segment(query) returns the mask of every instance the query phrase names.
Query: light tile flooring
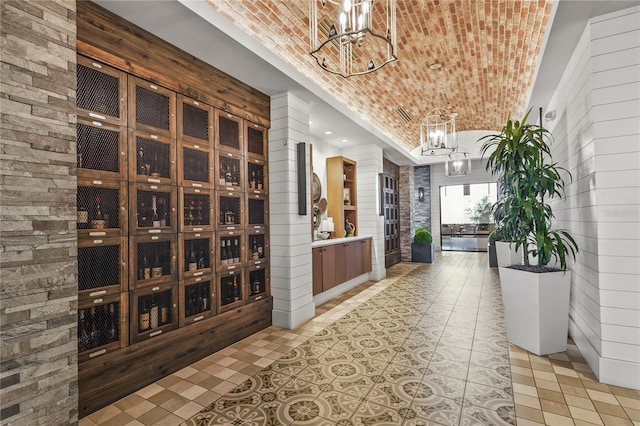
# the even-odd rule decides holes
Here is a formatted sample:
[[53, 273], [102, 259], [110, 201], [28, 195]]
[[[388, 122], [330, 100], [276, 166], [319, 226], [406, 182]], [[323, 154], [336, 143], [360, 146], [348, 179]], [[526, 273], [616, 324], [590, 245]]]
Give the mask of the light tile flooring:
[[506, 340], [497, 271], [486, 267], [486, 253], [439, 253], [435, 263], [426, 265], [403, 263], [390, 268], [384, 281], [366, 283], [317, 308], [315, 318], [295, 330], [270, 327], [171, 375], [80, 420], [80, 426], [103, 425], [306, 425], [498, 425], [504, 424], [531, 425], [640, 425], [640, 391], [598, 383], [576, 347], [569, 339], [567, 352], [540, 357], [508, 344]]

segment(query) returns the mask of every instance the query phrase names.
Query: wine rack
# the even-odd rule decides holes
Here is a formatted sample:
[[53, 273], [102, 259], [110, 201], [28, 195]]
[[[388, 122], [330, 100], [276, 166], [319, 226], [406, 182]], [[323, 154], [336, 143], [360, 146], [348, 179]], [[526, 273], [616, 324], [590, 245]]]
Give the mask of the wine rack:
[[249, 157], [265, 160], [267, 151], [267, 132], [265, 128], [254, 123], [249, 123], [246, 128], [246, 155]]
[[153, 234], [174, 234], [177, 230], [177, 213], [175, 207], [177, 203], [176, 187], [138, 183], [129, 185], [129, 204], [130, 208], [129, 213], [129, 230], [130, 234], [146, 235]]
[[185, 143], [192, 143], [197, 145], [204, 144], [212, 147], [214, 135], [213, 128], [213, 108], [194, 99], [191, 99], [178, 94], [178, 107], [177, 111], [178, 115], [178, 138]]
[[247, 164], [246, 192], [249, 194], [268, 194], [268, 187], [266, 171], [266, 162], [263, 160], [255, 158], [249, 158]]
[[179, 258], [179, 278], [184, 279], [211, 274], [215, 271], [214, 265], [215, 243], [214, 234], [210, 232], [197, 233], [179, 234], [179, 245], [182, 254]]
[[258, 227], [265, 228], [268, 224], [268, 200], [265, 195], [255, 194], [247, 194], [247, 226], [254, 229]]
[[134, 343], [152, 338], [178, 327], [178, 319], [177, 288], [171, 283], [154, 286], [149, 288], [131, 291], [130, 299], [132, 304], [131, 309], [132, 316], [130, 333], [132, 342]]
[[221, 191], [244, 191], [244, 181], [240, 176], [244, 176], [242, 155], [236, 153], [220, 151], [217, 151], [217, 161], [218, 166], [216, 174], [217, 189]]
[[77, 228], [79, 236], [102, 237], [117, 235], [126, 235], [128, 228], [126, 205], [126, 183], [119, 181], [110, 181], [82, 178], [78, 178], [77, 201]]
[[79, 116], [85, 116], [91, 119], [120, 126], [126, 126], [127, 84], [127, 77], [125, 73], [93, 60], [83, 57], [78, 57], [77, 64], [77, 81], [76, 98], [77, 112]]
[[203, 188], [213, 188], [213, 171], [211, 157], [211, 150], [196, 143], [184, 142], [178, 152], [179, 178], [179, 185], [184, 187]]
[[269, 285], [269, 277], [267, 265], [252, 265], [247, 268], [247, 275], [248, 297], [250, 301], [259, 300], [267, 294], [270, 288]]
[[77, 161], [78, 177], [85, 177], [94, 179], [121, 180], [126, 169], [126, 134], [125, 129], [103, 123], [94, 119], [79, 117], [77, 125]]
[[130, 181], [169, 185], [176, 183], [176, 173], [175, 142], [165, 136], [146, 132], [130, 130], [129, 135], [130, 144], [129, 155], [130, 160], [129, 165]]
[[166, 136], [173, 140], [176, 136], [176, 94], [173, 92], [154, 83], [131, 76], [128, 79], [129, 84], [128, 121], [128, 125], [130, 129], [142, 130], [154, 135], [161, 135]]
[[268, 238], [263, 229], [246, 230], [247, 242], [247, 262], [250, 266], [259, 265], [263, 265], [269, 257], [269, 243]]
[[232, 309], [244, 303], [245, 299], [243, 273], [242, 269], [241, 269], [222, 272], [218, 275], [219, 291], [219, 311], [222, 312]]
[[77, 329], [78, 345], [78, 357], [80, 362], [97, 357], [111, 351], [123, 348], [128, 342], [128, 331], [127, 316], [128, 309], [126, 293], [119, 293], [78, 302], [78, 325]]
[[133, 258], [131, 263], [130, 274], [130, 289], [136, 289], [143, 287], [148, 287], [171, 282], [177, 280], [177, 244], [176, 235], [155, 235], [151, 236], [130, 237], [130, 254]]
[[243, 194], [231, 192], [218, 192], [217, 214], [218, 220], [218, 230], [235, 230], [243, 228], [243, 219], [244, 215], [243, 202]]
[[[242, 118], [161, 86], [154, 82], [167, 79], [148, 77], [151, 81], [120, 71], [88, 58], [78, 57], [77, 123], [78, 355], [82, 368], [102, 370], [121, 358], [129, 369], [111, 374], [119, 384], [129, 379], [135, 369], [164, 371], [163, 360], [151, 353], [156, 338], [160, 344], [169, 346], [187, 340], [202, 353], [201, 333], [218, 333], [218, 327], [239, 334], [248, 333], [246, 324], [270, 324], [270, 287], [269, 278], [267, 129]], [[95, 379], [83, 379], [85, 394], [100, 393], [104, 401], [105, 386], [85, 385]], [[243, 314], [237, 326], [226, 320], [238, 317], [232, 311], [242, 308]], [[142, 353], [150, 361], [153, 366], [141, 365]], [[91, 361], [106, 354], [97, 365]], [[193, 329], [177, 332], [180, 327]]]
[[226, 112], [216, 110], [215, 116], [216, 124], [216, 148], [220, 150], [236, 153], [242, 155], [243, 153], [243, 149], [240, 142], [243, 141], [243, 135], [242, 131], [243, 127], [242, 123], [242, 119]]
[[215, 282], [213, 276], [205, 276], [201, 277], [195, 277], [182, 281], [180, 287], [180, 326], [184, 326], [204, 319], [215, 315], [216, 311], [216, 307]]
[[126, 291], [128, 274], [125, 266], [127, 255], [126, 239], [122, 237], [109, 237], [99, 238], [82, 238], [78, 240], [78, 284], [79, 298], [88, 298]]
[[243, 231], [219, 231], [218, 234], [218, 245], [217, 245], [219, 272], [224, 272], [239, 268], [245, 261], [243, 238]]

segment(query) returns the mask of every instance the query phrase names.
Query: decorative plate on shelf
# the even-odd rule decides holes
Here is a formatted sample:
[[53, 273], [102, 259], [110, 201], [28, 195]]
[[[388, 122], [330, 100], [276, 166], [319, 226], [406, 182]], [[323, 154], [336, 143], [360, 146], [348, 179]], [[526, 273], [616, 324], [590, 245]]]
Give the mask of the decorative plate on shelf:
[[318, 230], [320, 226], [321, 218], [321, 214], [319, 208], [316, 206], [314, 206], [313, 211], [313, 228], [314, 230]]
[[320, 180], [316, 173], [313, 173], [312, 180], [312, 190], [313, 202], [317, 204], [320, 200], [322, 191], [322, 188]]
[[321, 198], [319, 202], [316, 205], [316, 207], [320, 210], [320, 214], [323, 215], [326, 213], [327, 207], [327, 202], [326, 198]]

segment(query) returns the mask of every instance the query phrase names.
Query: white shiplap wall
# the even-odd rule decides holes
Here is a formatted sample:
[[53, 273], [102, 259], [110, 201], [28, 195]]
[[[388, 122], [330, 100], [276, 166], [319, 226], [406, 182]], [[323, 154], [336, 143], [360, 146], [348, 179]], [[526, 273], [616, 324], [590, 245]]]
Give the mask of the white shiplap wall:
[[[306, 102], [290, 93], [284, 93], [271, 97], [271, 127], [269, 131], [269, 190], [271, 261], [271, 290], [274, 300], [272, 319], [274, 325], [291, 329], [314, 317], [315, 311], [312, 295], [312, 269], [310, 219], [311, 211], [306, 215], [298, 215], [297, 143], [301, 142], [307, 144], [307, 157], [304, 166], [308, 177], [309, 163], [308, 106]], [[306, 192], [310, 195], [310, 183], [307, 182]]]
[[556, 119], [546, 125], [555, 136], [553, 158], [573, 174], [573, 182], [567, 186], [567, 201], [555, 203], [556, 226], [570, 229], [582, 250], [571, 268], [573, 272], [571, 296], [570, 333], [601, 382], [640, 389], [640, 7], [635, 7], [592, 19], [586, 27], [548, 108], [557, 112]]
[[383, 151], [381, 147], [373, 145], [344, 149], [344, 156], [353, 159], [357, 164], [357, 185], [358, 235], [372, 236], [372, 270], [369, 274], [369, 279], [377, 281], [386, 277], [384, 245], [384, 217], [379, 215], [379, 183], [378, 174], [383, 172]]

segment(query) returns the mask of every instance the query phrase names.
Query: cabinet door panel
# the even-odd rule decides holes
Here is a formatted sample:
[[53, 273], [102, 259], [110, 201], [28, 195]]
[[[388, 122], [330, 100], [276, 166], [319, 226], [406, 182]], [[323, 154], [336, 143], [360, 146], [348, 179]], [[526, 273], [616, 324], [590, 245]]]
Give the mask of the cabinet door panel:
[[313, 295], [317, 295], [323, 291], [322, 285], [323, 277], [323, 270], [322, 263], [323, 255], [322, 250], [324, 249], [320, 247], [318, 248], [312, 248], [312, 255], [313, 287]]
[[[337, 255], [336, 246], [329, 246], [323, 247], [322, 260], [322, 291], [325, 291], [329, 289], [334, 287], [338, 281], [337, 273], [336, 269], [336, 259], [340, 259]], [[344, 270], [342, 273], [344, 274]]]

